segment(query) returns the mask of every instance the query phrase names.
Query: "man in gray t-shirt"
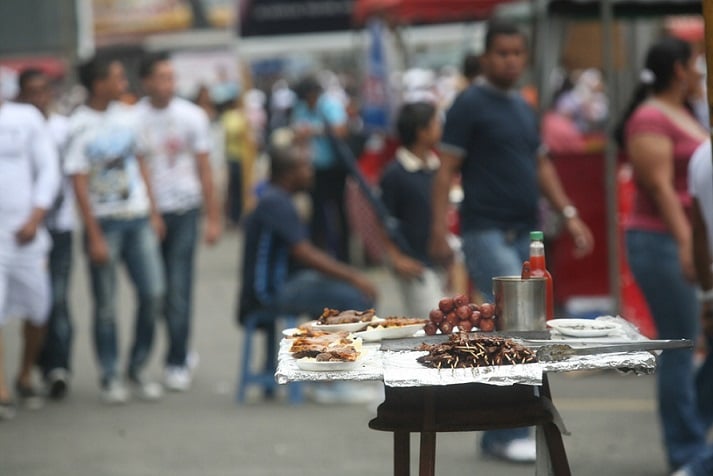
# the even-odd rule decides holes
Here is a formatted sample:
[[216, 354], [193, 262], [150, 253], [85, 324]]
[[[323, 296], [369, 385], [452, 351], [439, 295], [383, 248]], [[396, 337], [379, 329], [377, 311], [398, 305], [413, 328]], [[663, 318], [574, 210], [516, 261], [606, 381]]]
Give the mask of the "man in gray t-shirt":
[[118, 368], [118, 348], [116, 294], [118, 265], [121, 261], [126, 265], [138, 299], [134, 336], [126, 376], [136, 396], [147, 401], [161, 398], [161, 386], [146, 379], [143, 373], [153, 346], [155, 322], [161, 312], [165, 288], [157, 237], [162, 231], [162, 223], [151, 194], [146, 167], [138, 152], [138, 123], [133, 109], [117, 102], [127, 85], [122, 63], [100, 57], [96, 57], [80, 66], [80, 80], [89, 92], [89, 99], [70, 117], [70, 140], [65, 160], [65, 172], [72, 177], [77, 203], [84, 226], [94, 302], [94, 342], [99, 363], [102, 401], [109, 404], [124, 404], [130, 397]]

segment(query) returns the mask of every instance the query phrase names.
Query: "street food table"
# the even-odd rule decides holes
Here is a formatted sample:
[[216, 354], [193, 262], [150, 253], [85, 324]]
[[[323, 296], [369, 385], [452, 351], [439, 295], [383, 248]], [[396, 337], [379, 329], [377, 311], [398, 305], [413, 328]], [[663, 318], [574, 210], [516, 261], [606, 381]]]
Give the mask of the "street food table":
[[[571, 475], [561, 435], [568, 434], [552, 400], [547, 379], [547, 373], [581, 370], [612, 369], [639, 374], [649, 374], [655, 370], [655, 355], [645, 351], [636, 351], [573, 356], [560, 361], [548, 361], [523, 364], [451, 369], [445, 368], [438, 369], [425, 367], [415, 360], [425, 352], [414, 350], [421, 341], [417, 338], [411, 338], [413, 345], [398, 349], [398, 345], [364, 344], [361, 365], [350, 370], [318, 371], [301, 370], [289, 351], [291, 341], [284, 339], [281, 345], [276, 378], [280, 384], [297, 381], [383, 381], [385, 385], [385, 400], [378, 408], [376, 418], [369, 423], [371, 429], [394, 432], [394, 476], [409, 476], [409, 433], [420, 433], [419, 475], [425, 476], [435, 475], [436, 436], [438, 432], [470, 431], [529, 426], [537, 426], [537, 452], [536, 475]], [[623, 319], [606, 317], [619, 323], [621, 333], [604, 338], [590, 339], [564, 339], [553, 330], [551, 340], [522, 340], [523, 344], [535, 346], [565, 340], [574, 347], [581, 348], [647, 340]]]

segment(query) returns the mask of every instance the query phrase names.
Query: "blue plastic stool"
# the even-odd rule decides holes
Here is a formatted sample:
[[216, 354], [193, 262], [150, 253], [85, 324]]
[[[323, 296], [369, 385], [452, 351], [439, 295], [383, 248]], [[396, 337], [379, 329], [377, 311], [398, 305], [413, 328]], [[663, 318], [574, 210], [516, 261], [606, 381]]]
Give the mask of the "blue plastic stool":
[[[260, 385], [267, 396], [273, 396], [278, 385], [275, 379], [277, 349], [276, 344], [276, 326], [279, 316], [285, 321], [286, 327], [297, 327], [297, 317], [292, 315], [278, 316], [274, 311], [264, 310], [259, 310], [248, 315], [244, 323], [244, 334], [242, 354], [236, 397], [238, 403], [244, 403], [247, 387], [251, 385]], [[252, 371], [253, 343], [259, 329], [266, 330], [267, 336], [266, 360], [262, 371]], [[303, 399], [301, 384], [292, 382], [288, 387], [288, 401], [294, 405], [302, 403]]]

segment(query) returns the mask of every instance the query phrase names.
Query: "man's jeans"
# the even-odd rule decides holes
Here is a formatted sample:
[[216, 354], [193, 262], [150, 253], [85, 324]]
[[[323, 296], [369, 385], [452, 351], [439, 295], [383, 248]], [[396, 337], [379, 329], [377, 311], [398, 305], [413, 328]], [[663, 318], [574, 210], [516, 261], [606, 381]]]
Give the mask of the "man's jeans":
[[[709, 352], [705, 361], [698, 371], [694, 370], [693, 349], [663, 351], [658, 358], [657, 377], [659, 413], [662, 425], [668, 460], [672, 468], [677, 468], [698, 458], [705, 452], [706, 435], [713, 419], [713, 354]], [[643, 292], [656, 325], [659, 339], [696, 339], [699, 334], [699, 309], [694, 286], [686, 280], [681, 269], [677, 245], [670, 234], [629, 230], [626, 235], [626, 241], [629, 264], [637, 283]]]
[[[513, 232], [504, 232], [499, 230], [467, 231], [462, 237], [462, 244], [469, 275], [486, 301], [493, 303], [492, 284], [492, 278], [498, 276], [505, 276], [520, 275], [523, 261], [529, 259], [529, 231]], [[483, 449], [488, 450], [500, 445], [529, 436], [529, 429], [525, 427], [512, 429], [484, 431], [481, 443]]]
[[109, 262], [99, 265], [90, 262], [91, 283], [94, 296], [94, 343], [101, 370], [101, 380], [103, 385], [117, 377], [118, 349], [118, 339], [116, 326], [117, 312], [116, 304], [117, 288], [117, 270], [119, 262], [123, 261], [133, 284], [138, 302], [134, 326], [134, 335], [128, 367], [128, 377], [137, 378], [149, 358], [153, 343], [156, 318], [160, 315], [163, 303], [165, 286], [160, 259], [158, 240], [147, 218], [137, 219], [114, 219], [100, 220], [100, 225], [109, 249]]
[[311, 270], [299, 271], [287, 281], [276, 299], [276, 306], [280, 312], [293, 315], [306, 314], [313, 318], [320, 316], [325, 308], [344, 310], [365, 310], [373, 307], [374, 303], [356, 288], [349, 284], [333, 278], [328, 277], [316, 271]]
[[73, 328], [67, 300], [69, 287], [72, 258], [72, 231], [50, 231], [53, 243], [50, 253], [49, 259], [52, 293], [52, 304], [47, 326], [47, 331], [45, 341], [38, 363], [45, 378], [50, 372], [55, 369], [70, 370], [70, 356], [73, 333]]
[[238, 224], [241, 218], [243, 209], [243, 178], [242, 163], [237, 160], [228, 160], [228, 179], [227, 202], [226, 210], [228, 219], [234, 224]]
[[166, 283], [166, 297], [164, 310], [169, 341], [168, 350], [165, 360], [165, 366], [182, 367], [186, 365], [187, 349], [190, 333], [192, 310], [192, 298], [195, 250], [198, 240], [198, 227], [200, 212], [197, 208], [183, 213], [166, 213], [162, 215], [166, 229], [166, 234], [161, 246]]

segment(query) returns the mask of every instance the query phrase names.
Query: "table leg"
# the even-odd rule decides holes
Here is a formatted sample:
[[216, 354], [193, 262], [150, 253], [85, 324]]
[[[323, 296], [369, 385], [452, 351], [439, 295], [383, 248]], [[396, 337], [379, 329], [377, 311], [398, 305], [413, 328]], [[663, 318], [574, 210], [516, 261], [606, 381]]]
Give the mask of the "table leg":
[[549, 422], [542, 425], [549, 453], [549, 459], [555, 476], [571, 476], [571, 471], [569, 467], [568, 461], [560, 431], [554, 423]]
[[421, 432], [419, 464], [419, 476], [435, 476], [436, 437], [436, 432]]
[[553, 476], [552, 467], [547, 441], [544, 429], [542, 425], [538, 425], [536, 428], [536, 461], [535, 476]]
[[[547, 461], [547, 473], [542, 473], [536, 472], [536, 476], [544, 475], [567, 476], [571, 476], [571, 472], [562, 437], [562, 432], [568, 433], [562, 422], [562, 429], [556, 425], [557, 419], [561, 417], [552, 406], [553, 420], [537, 427], [537, 458], [538, 462], [542, 460]], [[547, 374], [543, 374], [543, 383], [540, 388], [542, 397], [551, 402], [552, 398]]]
[[571, 476], [571, 472], [562, 439], [561, 433], [554, 423], [545, 423], [536, 427], [536, 447], [537, 451], [536, 466], [536, 476]]
[[410, 476], [410, 432], [395, 431], [394, 434], [394, 476]]

